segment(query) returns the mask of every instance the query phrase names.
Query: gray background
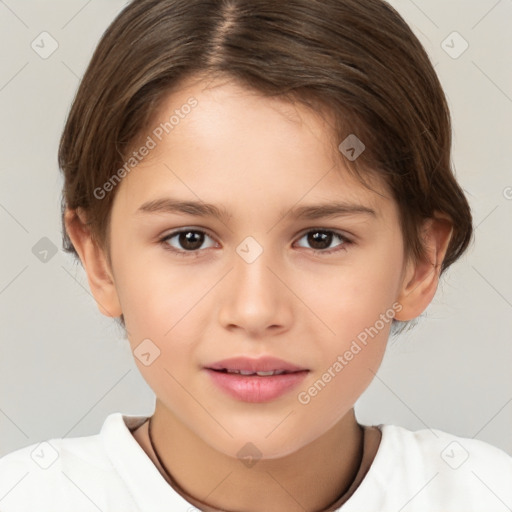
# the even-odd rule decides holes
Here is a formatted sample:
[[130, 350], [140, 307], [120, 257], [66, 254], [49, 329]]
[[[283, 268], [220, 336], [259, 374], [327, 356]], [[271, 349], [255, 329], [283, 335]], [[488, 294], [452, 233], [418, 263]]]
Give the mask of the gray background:
[[[79, 80], [101, 35], [125, 2], [116, 0], [64, 1], [0, 0], [1, 65], [0, 70], [0, 228], [1, 232], [0, 299], [0, 455], [30, 444], [56, 437], [72, 437], [96, 434], [108, 413], [151, 414], [155, 396], [137, 371], [128, 343], [112, 320], [101, 316], [90, 294], [84, 272], [61, 248], [59, 205], [62, 182], [56, 160], [59, 136]], [[510, 56], [512, 0], [427, 0], [394, 0], [390, 3], [403, 15], [427, 49], [449, 99], [454, 125], [454, 167], [473, 207], [477, 239], [465, 257], [448, 271], [433, 303], [411, 332], [390, 340], [386, 356], [377, 376], [355, 408], [361, 423], [395, 423], [411, 429], [436, 428], [461, 436], [481, 439], [512, 453], [512, 342], [512, 241], [510, 223], [512, 212], [512, 183], [510, 142], [512, 106], [512, 69]], [[31, 46], [33, 41], [41, 47], [41, 32], [46, 31], [59, 43], [55, 52], [44, 60]], [[46, 237], [58, 248], [56, 255], [40, 253], [49, 243]], [[470, 46], [456, 58], [464, 42], [453, 33], [457, 31]], [[50, 49], [51, 40], [45, 39], [44, 49]]]

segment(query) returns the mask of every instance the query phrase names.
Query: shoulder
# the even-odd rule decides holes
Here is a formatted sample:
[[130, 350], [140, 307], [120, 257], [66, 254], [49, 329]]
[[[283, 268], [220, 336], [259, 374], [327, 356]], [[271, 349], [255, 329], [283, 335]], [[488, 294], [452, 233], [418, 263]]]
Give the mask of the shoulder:
[[[117, 490], [119, 496], [126, 495], [122, 480], [118, 479], [115, 470], [107, 454], [101, 434], [72, 438], [56, 438], [33, 444], [12, 452], [0, 458], [0, 508], [3, 512], [40, 511], [65, 512], [71, 504], [75, 512], [98, 510], [104, 500], [106, 485], [111, 493]], [[103, 425], [119, 421], [118, 413], [109, 416]]]
[[382, 427], [384, 446], [390, 460], [394, 456], [389, 452], [394, 452], [395, 462], [402, 461], [402, 469], [396, 474], [410, 483], [410, 489], [420, 493], [415, 498], [421, 511], [421, 502], [426, 502], [429, 506], [442, 504], [445, 510], [484, 510], [489, 511], [503, 509], [503, 503], [512, 506], [512, 457], [500, 449], [480, 440], [457, 436], [438, 429], [424, 429], [412, 431], [399, 426], [388, 425]]
[[413, 431], [394, 425], [379, 425], [382, 435], [381, 442], [374, 460], [363, 481], [343, 510], [348, 512], [359, 509], [384, 511], [393, 510], [406, 510], [410, 512], [424, 512], [441, 509], [445, 512], [476, 511], [495, 512], [512, 509], [512, 457], [500, 449], [480, 440], [461, 437], [436, 429], [425, 429]]
[[477, 439], [462, 437], [436, 429], [424, 429], [412, 431], [402, 427], [393, 425], [382, 425], [381, 430], [385, 441], [389, 448], [402, 452], [410, 464], [421, 463], [426, 466], [438, 468], [448, 468], [453, 471], [446, 473], [455, 475], [458, 469], [462, 469], [479, 472], [503, 474], [512, 477], [512, 457], [502, 450], [488, 443]]

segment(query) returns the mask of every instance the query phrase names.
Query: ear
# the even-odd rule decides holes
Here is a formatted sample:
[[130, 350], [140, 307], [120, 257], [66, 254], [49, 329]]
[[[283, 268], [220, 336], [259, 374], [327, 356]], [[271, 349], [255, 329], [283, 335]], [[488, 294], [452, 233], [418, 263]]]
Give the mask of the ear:
[[65, 224], [67, 232], [79, 257], [86, 272], [90, 288], [100, 312], [106, 316], [113, 317], [121, 316], [122, 312], [116, 289], [112, 272], [108, 263], [107, 257], [103, 249], [97, 243], [93, 237], [87, 225], [85, 213], [81, 209], [75, 210], [66, 209], [65, 216]]
[[437, 289], [443, 261], [452, 235], [453, 227], [451, 220], [448, 216], [435, 212], [433, 218], [426, 219], [422, 227], [423, 243], [425, 250], [425, 258], [419, 261], [408, 260], [405, 270], [401, 288], [397, 301], [402, 305], [402, 309], [396, 314], [395, 318], [400, 321], [408, 321], [419, 316], [425, 310], [432, 300]]

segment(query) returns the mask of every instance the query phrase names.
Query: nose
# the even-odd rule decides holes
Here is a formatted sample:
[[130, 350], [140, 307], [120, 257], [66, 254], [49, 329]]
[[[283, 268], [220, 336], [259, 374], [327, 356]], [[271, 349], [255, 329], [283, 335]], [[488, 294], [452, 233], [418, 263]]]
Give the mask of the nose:
[[[230, 330], [244, 330], [246, 336], [257, 337], [280, 333], [290, 328], [293, 316], [292, 311], [293, 294], [286, 285], [286, 280], [284, 268], [279, 257], [271, 251], [260, 246], [263, 251], [254, 259], [255, 254], [247, 256], [242, 246], [233, 256], [233, 268], [225, 278], [219, 290], [220, 307], [219, 312], [219, 320], [223, 327]], [[253, 245], [250, 249], [253, 253], [255, 249]]]

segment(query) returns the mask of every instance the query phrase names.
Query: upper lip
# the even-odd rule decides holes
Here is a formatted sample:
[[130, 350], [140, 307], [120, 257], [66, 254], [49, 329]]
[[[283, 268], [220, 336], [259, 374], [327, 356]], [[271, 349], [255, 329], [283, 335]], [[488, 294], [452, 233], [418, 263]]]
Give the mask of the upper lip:
[[295, 372], [307, 370], [307, 368], [303, 368], [278, 358], [269, 356], [265, 356], [258, 358], [238, 357], [225, 359], [206, 366], [206, 368], [216, 370], [234, 370], [256, 372], [282, 371]]

